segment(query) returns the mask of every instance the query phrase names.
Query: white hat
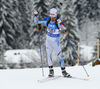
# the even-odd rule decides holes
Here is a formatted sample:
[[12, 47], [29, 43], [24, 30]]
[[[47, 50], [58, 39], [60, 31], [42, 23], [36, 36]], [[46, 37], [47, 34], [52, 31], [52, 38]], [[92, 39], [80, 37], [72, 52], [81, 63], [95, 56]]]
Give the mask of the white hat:
[[57, 9], [53, 8], [51, 9], [50, 10], [50, 17], [56, 17], [57, 15]]

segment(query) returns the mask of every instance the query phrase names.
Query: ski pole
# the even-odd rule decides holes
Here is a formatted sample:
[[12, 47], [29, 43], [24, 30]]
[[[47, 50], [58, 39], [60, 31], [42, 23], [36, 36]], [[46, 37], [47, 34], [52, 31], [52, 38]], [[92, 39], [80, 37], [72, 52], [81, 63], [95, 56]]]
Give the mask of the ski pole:
[[40, 53], [41, 60], [42, 72], [42, 76], [44, 76], [43, 64], [42, 60], [42, 56], [41, 47], [40, 38], [39, 27], [38, 22], [38, 18], [36, 18], [37, 22], [37, 26], [38, 36], [39, 43]]
[[[77, 57], [81, 63], [82, 66], [84, 70], [87, 75], [88, 78], [89, 76], [82, 62], [78, 56], [78, 55], [73, 46], [72, 43], [71, 43], [69, 38], [64, 30], [63, 31], [65, 34], [68, 40], [74, 51], [77, 56]], [[62, 27], [61, 27], [62, 29], [64, 28]]]

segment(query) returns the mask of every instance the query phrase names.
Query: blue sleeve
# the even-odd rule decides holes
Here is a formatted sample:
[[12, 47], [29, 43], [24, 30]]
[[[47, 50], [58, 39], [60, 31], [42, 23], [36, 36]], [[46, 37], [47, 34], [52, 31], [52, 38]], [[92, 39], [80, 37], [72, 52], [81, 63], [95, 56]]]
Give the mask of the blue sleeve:
[[[38, 19], [38, 24], [45, 23], [46, 25], [46, 23], [49, 18], [50, 17], [45, 17], [42, 19]], [[34, 19], [34, 23], [37, 23], [36, 18], [38, 18], [38, 16], [35, 16]]]

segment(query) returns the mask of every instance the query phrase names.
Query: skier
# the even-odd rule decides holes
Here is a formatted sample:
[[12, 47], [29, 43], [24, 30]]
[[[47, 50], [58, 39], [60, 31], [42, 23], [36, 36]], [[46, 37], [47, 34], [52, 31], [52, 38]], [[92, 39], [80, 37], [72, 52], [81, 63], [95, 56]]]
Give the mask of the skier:
[[59, 37], [59, 33], [61, 29], [62, 31], [62, 27], [64, 31], [66, 28], [66, 27], [63, 23], [61, 19], [57, 17], [57, 9], [56, 8], [52, 8], [51, 10], [50, 8], [50, 16], [49, 17], [45, 17], [42, 19], [37, 19], [38, 17], [38, 12], [35, 8], [34, 15], [35, 15], [34, 19], [34, 23], [39, 23], [37, 24], [45, 23], [47, 27], [47, 33], [46, 44], [47, 58], [49, 70], [49, 75], [47, 76], [51, 77], [54, 76], [54, 72], [53, 68], [52, 57], [51, 56], [53, 48], [54, 50], [55, 51], [57, 56], [59, 60], [59, 62], [61, 66], [62, 73], [64, 77], [71, 77], [69, 73], [66, 72], [63, 58], [62, 57], [62, 52], [60, 46]]

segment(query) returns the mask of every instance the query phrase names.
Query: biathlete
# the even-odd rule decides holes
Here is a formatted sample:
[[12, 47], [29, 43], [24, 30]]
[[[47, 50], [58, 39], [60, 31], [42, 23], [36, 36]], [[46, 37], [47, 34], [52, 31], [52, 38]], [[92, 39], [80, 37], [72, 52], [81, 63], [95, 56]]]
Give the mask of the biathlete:
[[54, 73], [52, 59], [52, 50], [54, 50], [59, 60], [59, 62], [61, 66], [62, 73], [64, 77], [71, 77], [71, 75], [70, 74], [66, 72], [63, 58], [62, 57], [62, 53], [60, 45], [59, 37], [59, 33], [62, 29], [62, 27], [64, 31], [66, 28], [66, 27], [60, 18], [57, 18], [57, 9], [53, 8], [51, 9], [50, 10], [50, 16], [49, 17], [45, 17], [42, 19], [38, 19], [37, 21], [38, 15], [38, 11], [35, 9], [34, 13], [35, 17], [34, 18], [34, 22], [39, 24], [44, 23], [46, 24], [47, 28], [46, 44], [46, 46], [47, 58], [49, 70], [49, 75], [47, 76], [51, 77], [54, 76]]

